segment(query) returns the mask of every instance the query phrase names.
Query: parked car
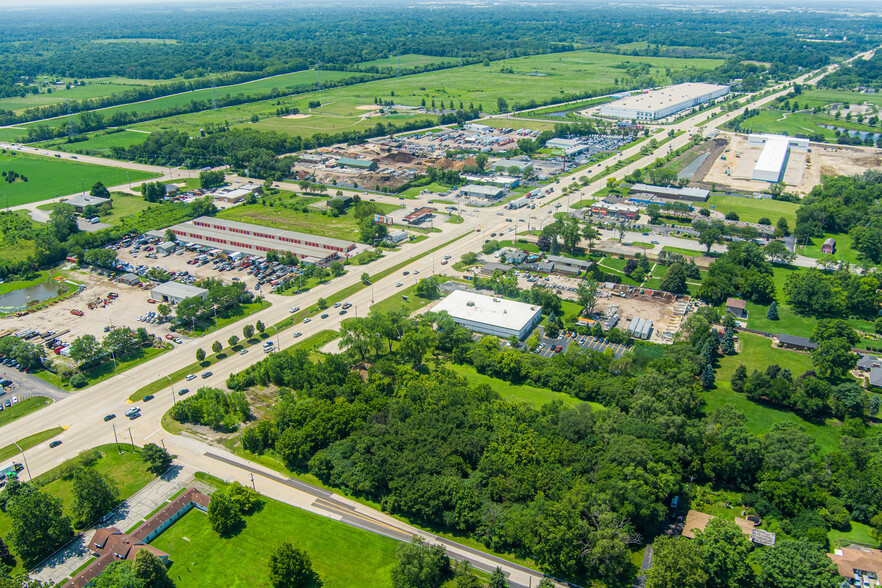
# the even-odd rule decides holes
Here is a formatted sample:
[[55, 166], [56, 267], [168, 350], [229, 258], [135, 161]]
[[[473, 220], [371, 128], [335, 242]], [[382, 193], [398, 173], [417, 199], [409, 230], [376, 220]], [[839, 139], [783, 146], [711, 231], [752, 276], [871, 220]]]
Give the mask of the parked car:
[[329, 317], [330, 316], [326, 313], [323, 313], [320, 317], [321, 319], [325, 319]]
[[116, 418], [116, 415], [114, 414], [109, 414], [104, 417], [104, 421], [106, 422]]
[[58, 440], [51, 442], [49, 445], [50, 448], [54, 448], [60, 446], [62, 443], [62, 441]]

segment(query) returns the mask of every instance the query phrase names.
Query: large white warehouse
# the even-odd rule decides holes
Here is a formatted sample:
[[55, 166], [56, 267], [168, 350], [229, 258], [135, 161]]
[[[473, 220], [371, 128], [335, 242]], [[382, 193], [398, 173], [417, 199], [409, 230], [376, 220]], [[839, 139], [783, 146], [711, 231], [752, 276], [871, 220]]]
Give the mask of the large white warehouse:
[[507, 338], [513, 335], [523, 340], [541, 319], [541, 307], [514, 301], [462, 291], [454, 291], [433, 308], [434, 312], [446, 311], [457, 323], [473, 331]]
[[690, 82], [676, 85], [627, 97], [601, 106], [598, 113], [603, 116], [644, 121], [651, 121], [661, 119], [680, 111], [709, 101], [729, 93], [729, 86]]
[[758, 134], [750, 134], [748, 140], [748, 146], [763, 146], [755, 165], [752, 176], [753, 180], [765, 181], [776, 183], [782, 179], [789, 157], [791, 149], [806, 151], [809, 146], [809, 139], [796, 138], [780, 135]]

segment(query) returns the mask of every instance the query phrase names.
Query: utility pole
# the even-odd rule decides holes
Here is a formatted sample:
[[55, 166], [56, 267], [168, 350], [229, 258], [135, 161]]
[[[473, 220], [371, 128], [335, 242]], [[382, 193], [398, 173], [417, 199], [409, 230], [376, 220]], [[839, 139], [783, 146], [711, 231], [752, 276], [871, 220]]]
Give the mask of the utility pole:
[[251, 480], [253, 489], [254, 490], [256, 491], [256, 487], [253, 474], [254, 473], [250, 473]]
[[164, 444], [164, 439], [161, 439], [161, 443], [163, 447], [163, 451], [164, 449], [167, 453], [167, 450]]
[[121, 455], [121, 452], [117, 435], [115, 428], [115, 424], [112, 424], [114, 434], [115, 442], [118, 451]]
[[[176, 404], [176, 399], [175, 395], [174, 386], [173, 388], [174, 383], [170, 377], [170, 376], [166, 375], [165, 377], [170, 380], [171, 387], [171, 391], [173, 399], [173, 404]], [[162, 377], [162, 375], [160, 372], [159, 376]]]
[[135, 449], [132, 434], [130, 426], [128, 430], [129, 431], [131, 444], [133, 453], [134, 453]]
[[21, 455], [25, 465], [26, 471], [27, 471], [29, 480], [27, 481], [32, 481], [32, 477], [29, 468], [24, 452], [19, 445], [15, 442], [13, 442], [17, 449], [19, 449]]

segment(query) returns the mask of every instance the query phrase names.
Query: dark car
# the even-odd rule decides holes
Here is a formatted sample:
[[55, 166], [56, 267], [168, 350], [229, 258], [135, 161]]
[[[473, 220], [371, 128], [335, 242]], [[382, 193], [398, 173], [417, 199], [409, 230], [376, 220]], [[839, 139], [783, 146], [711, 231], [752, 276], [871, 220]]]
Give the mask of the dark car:
[[147, 402], [153, 399], [154, 397], [155, 396], [151, 394], [146, 396], [142, 399], [145, 402]]
[[185, 388], [183, 389], [181, 389], [176, 393], [180, 396], [186, 395], [189, 391], [189, 389]]
[[49, 446], [50, 448], [54, 448], [61, 445], [62, 443], [62, 441], [58, 440], [50, 443]]
[[345, 310], [341, 310], [340, 312], [339, 310], [339, 315], [343, 315], [347, 314], [347, 311]]
[[104, 422], [109, 421], [117, 417], [116, 416], [115, 414], [109, 414], [104, 417]]
[[321, 319], [325, 319], [328, 318], [329, 315], [326, 313], [325, 313], [320, 316]]
[[212, 376], [213, 375], [211, 371], [206, 371], [201, 374], [201, 377], [204, 379]]

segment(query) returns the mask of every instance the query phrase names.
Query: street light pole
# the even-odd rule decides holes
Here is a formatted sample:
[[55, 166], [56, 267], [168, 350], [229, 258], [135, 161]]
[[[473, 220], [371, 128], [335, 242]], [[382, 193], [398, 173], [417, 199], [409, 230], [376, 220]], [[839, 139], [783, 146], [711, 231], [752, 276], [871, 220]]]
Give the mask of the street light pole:
[[132, 448], [133, 454], [135, 450], [132, 434], [130, 426], [128, 430], [129, 431]]
[[[170, 377], [171, 376], [166, 375], [165, 377], [170, 381], [171, 386], [171, 390], [173, 398], [173, 404], [177, 404], [176, 403], [175, 393], [173, 385], [174, 383]], [[161, 376], [160, 377], [162, 376], [161, 373], [157, 375]]]
[[32, 481], [32, 478], [26, 458], [23, 451], [19, 445], [18, 446], [17, 442], [13, 442], [13, 443], [19, 451], [21, 455], [25, 465], [28, 475], [29, 481]]
[[112, 424], [114, 434], [115, 442], [118, 451], [121, 455], [121, 452], [117, 435], [115, 428], [115, 424]]

